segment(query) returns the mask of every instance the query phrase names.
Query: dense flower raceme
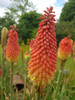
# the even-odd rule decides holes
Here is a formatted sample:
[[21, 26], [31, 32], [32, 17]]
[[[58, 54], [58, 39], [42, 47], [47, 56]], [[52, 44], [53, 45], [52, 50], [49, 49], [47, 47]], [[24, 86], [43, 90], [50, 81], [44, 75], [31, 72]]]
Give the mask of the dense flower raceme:
[[62, 39], [59, 45], [58, 52], [58, 57], [62, 60], [66, 60], [71, 56], [72, 50], [72, 45], [71, 41], [68, 37], [64, 37], [66, 38]]
[[0, 77], [2, 74], [2, 70], [0, 70]]
[[6, 41], [8, 33], [8, 29], [5, 27], [4, 27], [1, 32], [1, 46], [3, 49], [6, 44]]
[[19, 50], [18, 39], [18, 35], [16, 31], [16, 29], [17, 31], [16, 26], [11, 26], [12, 29], [10, 30], [8, 36], [9, 36], [6, 48], [6, 54], [5, 54], [7, 59], [11, 62], [17, 62], [17, 59], [19, 54]]
[[46, 85], [50, 83], [51, 79], [53, 79], [54, 73], [57, 67], [56, 66], [57, 57], [56, 50], [56, 37], [55, 30], [54, 25], [55, 27], [55, 21], [54, 23], [55, 19], [54, 20], [55, 15], [52, 13], [55, 13], [51, 10], [53, 10], [53, 7], [51, 7], [49, 8], [51, 9], [47, 8], [47, 11], [43, 11], [46, 13], [40, 18], [43, 19], [40, 23], [39, 26], [38, 33], [37, 33], [35, 41], [33, 47], [32, 45], [31, 54], [31, 59], [29, 63], [28, 62], [29, 66], [28, 68], [29, 70], [28, 75], [33, 83], [34, 87], [35, 86], [42, 91], [42, 89], [44, 89]]

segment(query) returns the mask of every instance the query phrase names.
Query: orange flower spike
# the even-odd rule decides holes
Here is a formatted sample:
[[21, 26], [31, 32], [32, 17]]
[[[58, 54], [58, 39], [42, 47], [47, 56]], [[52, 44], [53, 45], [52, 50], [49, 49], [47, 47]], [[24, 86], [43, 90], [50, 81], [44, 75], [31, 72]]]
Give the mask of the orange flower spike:
[[66, 60], [71, 56], [72, 50], [72, 44], [71, 40], [67, 37], [63, 38], [65, 39], [62, 39], [59, 45], [58, 52], [58, 57], [62, 60]]
[[48, 7], [46, 12], [45, 10], [44, 12], [45, 14], [40, 18], [43, 19], [39, 24], [39, 26], [38, 33], [37, 33], [35, 41], [33, 47], [32, 45], [31, 54], [31, 60], [30, 60], [28, 69], [29, 69], [28, 75], [33, 83], [33, 85], [34, 85], [39, 88], [40, 88], [40, 90], [44, 89], [46, 86], [46, 85], [50, 83], [51, 79], [53, 79], [54, 73], [57, 67], [56, 66], [57, 57], [56, 50], [56, 37], [55, 30], [54, 25], [55, 27], [55, 23], [54, 20], [55, 22], [54, 16], [56, 16], [52, 13], [55, 13], [51, 10], [53, 10], [53, 7], [50, 7], [50, 10]]
[[5, 54], [7, 59], [11, 62], [15, 62], [13, 63], [17, 62], [17, 59], [19, 54], [19, 50], [18, 39], [18, 35], [16, 31], [16, 29], [17, 31], [16, 26], [9, 26], [13, 29], [10, 29], [9, 32], [8, 36], [9, 36], [6, 48], [6, 54]]

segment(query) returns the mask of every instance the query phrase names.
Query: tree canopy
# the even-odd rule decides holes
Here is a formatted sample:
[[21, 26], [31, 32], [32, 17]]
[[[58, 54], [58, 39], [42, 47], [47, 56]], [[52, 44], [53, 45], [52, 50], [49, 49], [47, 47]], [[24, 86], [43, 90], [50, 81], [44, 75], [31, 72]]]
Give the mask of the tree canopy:
[[28, 0], [11, 0], [11, 4], [8, 8], [11, 12], [11, 13], [19, 15], [21, 15], [25, 12], [34, 8], [33, 3]]
[[[41, 14], [40, 14], [35, 11], [29, 11], [31, 12], [26, 12], [20, 17], [18, 25], [17, 24], [19, 31], [19, 37], [24, 40], [28, 38], [32, 38], [33, 37], [32, 34], [33, 36], [33, 31], [37, 29], [38, 27], [39, 22], [41, 21], [40, 16], [41, 18]], [[34, 35], [36, 34], [35, 32]]]
[[66, 21], [56, 23], [56, 31], [57, 45], [58, 45], [61, 39], [69, 35], [71, 35], [71, 40], [72, 38], [75, 42], [75, 17], [74, 20], [65, 22]]
[[60, 16], [59, 21], [72, 21], [74, 19], [75, 15], [75, 0], [69, 0], [66, 4], [65, 2], [64, 8], [63, 6], [62, 12]]
[[[1, 31], [3, 27], [7, 27], [7, 29], [10, 29], [10, 25], [12, 25], [16, 23], [14, 20], [12, 15], [8, 12], [6, 12], [4, 17], [0, 17], [0, 37], [1, 35]], [[0, 38], [1, 40], [1, 36]]]

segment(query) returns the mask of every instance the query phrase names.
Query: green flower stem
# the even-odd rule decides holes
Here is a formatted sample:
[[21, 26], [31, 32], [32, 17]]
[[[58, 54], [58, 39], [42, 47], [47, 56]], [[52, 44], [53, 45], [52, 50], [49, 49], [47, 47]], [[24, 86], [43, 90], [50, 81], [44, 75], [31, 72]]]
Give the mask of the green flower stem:
[[22, 59], [21, 57], [22, 60], [22, 70], [23, 68], [24, 57], [23, 46], [21, 52], [22, 54], [21, 53]]
[[4, 67], [4, 48], [2, 48], [2, 65], [1, 69], [2, 69], [1, 82], [1, 100], [3, 100], [3, 79], [4, 81], [3, 77]]
[[26, 100], [26, 76], [24, 76], [24, 95], [23, 100]]
[[44, 100], [47, 100], [47, 98], [49, 95], [52, 89], [52, 88], [49, 84], [48, 89], [46, 93], [46, 97], [45, 95]]
[[29, 91], [30, 93], [29, 100], [31, 100], [31, 85], [30, 83]]
[[57, 95], [59, 91], [60, 83], [61, 79], [63, 76], [64, 65], [66, 61], [67, 60], [61, 60], [60, 63], [60, 68], [57, 81], [58, 81], [58, 83], [56, 87], [55, 92], [54, 99], [52, 100], [56, 100]]
[[24, 81], [24, 100], [26, 100], [26, 93], [27, 81], [27, 66], [28, 60], [26, 60], [25, 72]]
[[12, 61], [11, 65], [10, 78], [10, 100], [13, 100], [13, 63]]
[[60, 68], [63, 72], [64, 68], [64, 65], [66, 61], [67, 60], [61, 60], [60, 63]]
[[41, 100], [40, 90], [39, 92], [38, 90], [37, 100]]
[[61, 78], [62, 71], [60, 69], [59, 71], [58, 78], [58, 82], [55, 90], [55, 94], [53, 100], [57, 100], [56, 99], [59, 89]]

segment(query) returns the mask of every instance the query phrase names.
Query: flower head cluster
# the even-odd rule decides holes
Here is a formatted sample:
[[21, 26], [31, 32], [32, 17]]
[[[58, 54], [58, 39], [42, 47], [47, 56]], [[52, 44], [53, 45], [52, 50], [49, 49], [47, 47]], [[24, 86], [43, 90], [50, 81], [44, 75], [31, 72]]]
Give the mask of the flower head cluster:
[[8, 33], [8, 29], [5, 27], [4, 27], [1, 32], [1, 45], [2, 49], [6, 44], [6, 41]]
[[66, 38], [62, 39], [59, 45], [58, 52], [58, 57], [62, 60], [66, 60], [71, 56], [72, 50], [72, 45], [71, 41], [68, 37], [64, 37]]
[[54, 29], [55, 23], [55, 17], [54, 19], [55, 15], [52, 13], [54, 13], [53, 11], [53, 7], [47, 8], [47, 11], [44, 11], [45, 14], [41, 17], [42, 21], [39, 23], [39, 27], [38, 32], [36, 36], [36, 37], [33, 47], [32, 45], [31, 54], [31, 61], [30, 59], [28, 70], [29, 68], [28, 76], [30, 76], [30, 78], [33, 83], [33, 85], [34, 85], [38, 88], [40, 88], [40, 90], [44, 89], [46, 85], [50, 83], [51, 79], [53, 79], [54, 73], [56, 69], [57, 54], [56, 53], [56, 40], [55, 27]]
[[16, 31], [16, 29], [17, 31], [16, 26], [11, 26], [12, 29], [10, 30], [8, 36], [9, 36], [6, 48], [6, 58], [11, 62], [17, 62], [17, 59], [19, 54], [19, 50], [18, 39], [18, 35]]

